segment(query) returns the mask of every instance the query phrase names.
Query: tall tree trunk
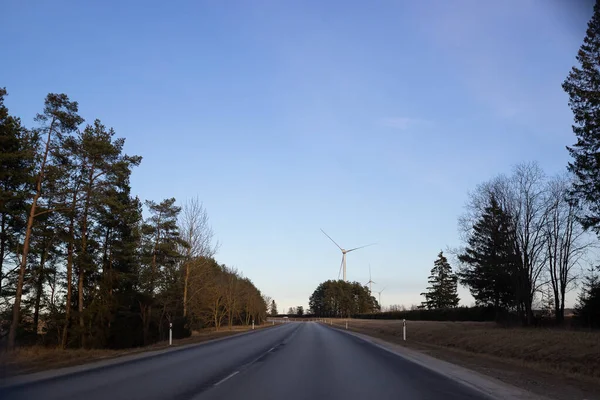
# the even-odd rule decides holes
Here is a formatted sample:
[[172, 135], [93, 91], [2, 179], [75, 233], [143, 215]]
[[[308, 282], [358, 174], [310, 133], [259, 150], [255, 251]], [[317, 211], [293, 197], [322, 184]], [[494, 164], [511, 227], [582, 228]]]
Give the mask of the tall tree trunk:
[[83, 307], [84, 303], [83, 298], [83, 292], [84, 281], [87, 265], [87, 234], [88, 236], [87, 227], [89, 210], [93, 185], [94, 167], [91, 167], [88, 179], [88, 186], [86, 192], [86, 197], [83, 216], [82, 217], [81, 240], [81, 252], [78, 282], [78, 308], [80, 332], [80, 346], [85, 348], [85, 328], [83, 312]]
[[[144, 340], [145, 344], [149, 344], [147, 342], [149, 334], [149, 327], [152, 315], [152, 304], [154, 300], [154, 291], [155, 279], [157, 268], [157, 259], [156, 255], [159, 242], [160, 238], [160, 229], [158, 229], [156, 238], [155, 243], [153, 249], [153, 254], [151, 264], [150, 291], [150, 304], [148, 304], [146, 311], [146, 317], [144, 325]], [[159, 218], [160, 221], [160, 215]]]
[[107, 288], [111, 286], [110, 282], [110, 278], [109, 274], [110, 268], [108, 257], [108, 251], [110, 235], [110, 228], [107, 228], [105, 233], [103, 249], [102, 256], [102, 273], [103, 277], [102, 279]]
[[[110, 228], [107, 228], [106, 231], [104, 241], [102, 261], [102, 273], [103, 293], [108, 298], [104, 299], [109, 303], [109, 312], [112, 316], [112, 288], [111, 265], [111, 257], [109, 257], [109, 252]], [[107, 319], [107, 328], [110, 329], [110, 325], [111, 315]]]
[[186, 318], [187, 316], [187, 304], [188, 290], [188, 286], [190, 271], [190, 266], [191, 260], [190, 262], [189, 256], [185, 262], [184, 287], [183, 298], [183, 317]]
[[37, 207], [37, 202], [41, 195], [42, 183], [45, 173], [45, 168], [49, 152], [51, 136], [53, 130], [55, 119], [53, 118], [49, 128], [45, 146], [44, 154], [38, 175], [36, 185], [36, 191], [33, 198], [28, 218], [20, 263], [19, 273], [13, 307], [12, 320], [8, 337], [8, 349], [12, 350], [15, 346], [17, 326], [20, 322], [20, 308], [25, 274], [33, 224]]
[[2, 212], [0, 219], [0, 296], [2, 295], [2, 291], [3, 269], [3, 263], [5, 255], [6, 244], [7, 240], [6, 214]]
[[[109, 290], [108, 290], [110, 302], [111, 310], [116, 313], [116, 311], [114, 311], [113, 294], [113, 275], [112, 266], [113, 258], [112, 249], [109, 253], [109, 261], [108, 265], [109, 271]], [[109, 318], [108, 321], [108, 329], [110, 332], [111, 326], [111, 318]]]
[[533, 300], [533, 295], [530, 291], [527, 295], [527, 296], [525, 304], [526, 320], [526, 324], [527, 326], [531, 326], [533, 324], [534, 320], [533, 312], [532, 308]]
[[40, 260], [39, 270], [36, 283], [36, 296], [34, 308], [34, 326], [36, 330], [38, 326], [41, 300], [43, 292], [43, 287], [45, 276], [45, 264], [49, 258], [49, 254], [53, 244], [56, 235], [55, 232], [45, 245], [42, 252]]
[[74, 234], [75, 212], [77, 197], [77, 190], [74, 190], [71, 208], [71, 214], [68, 235], [69, 241], [67, 253], [67, 297], [66, 301], [65, 324], [63, 329], [62, 342], [61, 346], [63, 349], [67, 347], [68, 331], [70, 324], [72, 301], [72, 279], [74, 247]]
[[500, 318], [500, 306], [499, 293], [497, 289], [495, 292], [494, 301], [494, 305], [495, 321], [498, 322], [499, 322]]
[[143, 345], [147, 345], [148, 343], [148, 329], [149, 323], [147, 323], [148, 319], [147, 307], [149, 307], [141, 301], [138, 301], [140, 308], [140, 315], [142, 322]]
[[39, 321], [39, 314], [42, 294], [43, 288], [44, 272], [45, 264], [47, 256], [47, 252], [43, 251], [40, 262], [38, 275], [36, 282], [36, 295], [34, 307], [34, 329], [38, 330], [37, 329]]

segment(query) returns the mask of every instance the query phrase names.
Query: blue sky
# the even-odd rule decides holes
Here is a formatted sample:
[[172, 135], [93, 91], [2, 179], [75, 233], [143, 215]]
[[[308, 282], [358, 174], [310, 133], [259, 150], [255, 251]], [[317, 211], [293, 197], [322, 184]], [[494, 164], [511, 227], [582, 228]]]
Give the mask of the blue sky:
[[[576, 141], [570, 129], [572, 118], [561, 84], [574, 62], [594, 5], [589, 1], [382, 1], [204, 1], [1, 2], [3, 55], [0, 65], [0, 84], [8, 89], [7, 107], [30, 127], [48, 92], [63, 92], [79, 102], [81, 114], [88, 122], [98, 117], [126, 140], [126, 152], [145, 158], [132, 177], [133, 191], [143, 199], [200, 197], [207, 209], [221, 245], [217, 260], [237, 267], [283, 308], [306, 304], [317, 283], [337, 277], [341, 254], [318, 229], [326, 231], [346, 249], [373, 242], [378, 245], [348, 254], [348, 279], [367, 282], [370, 262], [377, 291], [385, 286], [383, 304], [419, 304], [431, 266], [439, 250], [460, 245], [456, 224], [470, 189], [519, 162], [537, 160], [550, 175], [563, 170], [569, 158], [564, 147]], [[466, 290], [460, 290], [464, 305], [472, 301]]]

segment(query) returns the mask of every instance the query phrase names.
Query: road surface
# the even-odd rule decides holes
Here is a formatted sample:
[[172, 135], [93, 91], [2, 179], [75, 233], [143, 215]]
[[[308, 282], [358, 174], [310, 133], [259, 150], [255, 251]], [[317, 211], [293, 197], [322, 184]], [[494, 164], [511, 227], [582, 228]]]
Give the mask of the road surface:
[[351, 335], [314, 322], [296, 323], [292, 322], [250, 333], [138, 360], [108, 366], [0, 390], [0, 399], [45, 399], [124, 400], [143, 399], [148, 400], [261, 399], [406, 399], [452, 400], [457, 399], [486, 399], [484, 395], [445, 377]]

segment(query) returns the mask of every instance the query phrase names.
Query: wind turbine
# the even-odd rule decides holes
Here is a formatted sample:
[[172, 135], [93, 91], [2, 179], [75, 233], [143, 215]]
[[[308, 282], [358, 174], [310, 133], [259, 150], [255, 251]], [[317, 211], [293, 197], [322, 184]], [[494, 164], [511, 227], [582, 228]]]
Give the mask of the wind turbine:
[[371, 268], [369, 263], [369, 280], [366, 284], [370, 285], [369, 286], [369, 293], [373, 292], [372, 291], [372, 284], [377, 282], [372, 281], [371, 276]]
[[[352, 251], [353, 251], [366, 247], [374, 245], [375, 243], [370, 244], [354, 248], [347, 250], [344, 249], [340, 246], [322, 229], [320, 230], [341, 250], [342, 254], [342, 258], [340, 266], [340, 270], [341, 270], [343, 266], [343, 280], [347, 282], [346, 275], [346, 254]], [[338, 279], [339, 277], [339, 272], [338, 274]]]
[[377, 292], [379, 296], [379, 305], [381, 309], [381, 294], [385, 289], [387, 287], [384, 287], [384, 288]]

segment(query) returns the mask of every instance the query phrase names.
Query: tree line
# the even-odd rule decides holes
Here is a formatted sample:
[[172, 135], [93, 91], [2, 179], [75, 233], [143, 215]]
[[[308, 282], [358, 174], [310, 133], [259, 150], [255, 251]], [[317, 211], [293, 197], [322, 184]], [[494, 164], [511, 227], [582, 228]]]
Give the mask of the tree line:
[[142, 201], [132, 194], [130, 180], [132, 170], [141, 164], [142, 156], [124, 154], [125, 140], [97, 119], [87, 125], [78, 113], [78, 103], [63, 94], [49, 93], [32, 129], [25, 127], [19, 118], [10, 114], [5, 104], [6, 89], [0, 88], [0, 338], [11, 349], [17, 342], [25, 344], [41, 342], [62, 347], [120, 348], [144, 345], [166, 338], [169, 324], [173, 324], [175, 337], [187, 335], [194, 328], [261, 322], [268, 312], [265, 299], [256, 286], [235, 269], [216, 262], [214, 258], [217, 248], [206, 210], [196, 198], [179, 207], [174, 198]]
[[534, 307], [536, 298], [547, 288], [547, 301], [552, 303], [554, 319], [559, 324], [563, 323], [566, 294], [573, 288], [581, 266], [594, 242], [580, 222], [583, 217], [583, 208], [572, 200], [572, 178], [568, 174], [548, 178], [536, 163], [518, 164], [510, 176], [501, 175], [479, 186], [470, 196], [467, 214], [461, 219], [461, 226], [466, 238], [466, 248], [457, 256], [462, 265], [459, 275], [460, 281], [469, 288], [478, 305], [492, 305], [499, 315], [503, 310], [515, 311], [524, 324], [531, 325], [534, 321]]
[[575, 144], [567, 148], [571, 157], [566, 173], [548, 177], [537, 163], [523, 163], [516, 166], [510, 175], [500, 175], [479, 185], [469, 196], [466, 213], [458, 222], [465, 244], [464, 248], [456, 252], [459, 268], [455, 275], [441, 254], [433, 271], [423, 307], [430, 309], [456, 307], [456, 281], [468, 287], [478, 306], [494, 308], [496, 319], [508, 312], [515, 313], [525, 326], [535, 323], [534, 310], [536, 299], [542, 296], [542, 307], [549, 306], [557, 324], [563, 324], [566, 294], [581, 280], [582, 284], [575, 314], [580, 322], [589, 327], [600, 327], [600, 281], [598, 277], [599, 266], [592, 266], [582, 280], [580, 271], [585, 264], [589, 263], [590, 249], [598, 244], [593, 235], [600, 237], [600, 2], [596, 2], [583, 44], [577, 55], [578, 66], [574, 66], [561, 86], [569, 96], [569, 105], [574, 115], [573, 131], [577, 139]]

